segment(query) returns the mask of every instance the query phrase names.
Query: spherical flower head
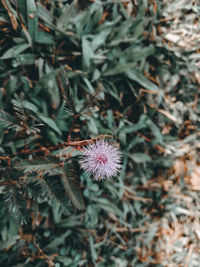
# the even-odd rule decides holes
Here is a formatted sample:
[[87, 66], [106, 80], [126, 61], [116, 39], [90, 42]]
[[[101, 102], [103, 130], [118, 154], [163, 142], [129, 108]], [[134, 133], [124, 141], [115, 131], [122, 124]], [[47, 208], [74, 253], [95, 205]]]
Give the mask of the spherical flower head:
[[121, 154], [118, 148], [113, 144], [109, 143], [103, 139], [104, 140], [98, 140], [94, 143], [92, 143], [83, 148], [82, 153], [83, 151], [83, 157], [80, 161], [80, 164], [82, 168], [83, 169], [91, 175], [97, 180], [105, 178], [109, 179], [110, 178], [117, 175], [121, 166], [120, 161], [121, 163]]

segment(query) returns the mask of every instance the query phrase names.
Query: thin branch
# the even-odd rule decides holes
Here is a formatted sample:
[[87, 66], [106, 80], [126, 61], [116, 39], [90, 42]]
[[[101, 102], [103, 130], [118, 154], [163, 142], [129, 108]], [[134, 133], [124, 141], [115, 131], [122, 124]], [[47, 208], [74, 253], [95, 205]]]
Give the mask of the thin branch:
[[0, 182], [0, 186], [12, 185], [16, 185], [17, 183], [17, 181], [10, 180], [8, 181], [4, 181]]
[[[106, 135], [100, 135], [96, 137], [91, 139], [85, 140], [80, 141], [64, 142], [58, 145], [47, 148], [45, 148], [45, 152], [48, 151], [54, 150], [66, 147], [71, 147], [69, 146], [75, 147], [78, 149], [79, 149], [83, 146], [88, 145], [86, 144], [92, 143], [100, 139], [107, 138], [114, 138], [110, 135], [104, 134]], [[44, 152], [44, 148], [43, 147], [39, 149], [29, 150], [23, 150], [17, 153], [13, 154], [9, 156], [0, 156], [0, 160], [8, 160], [9, 162], [10, 158], [12, 158], [16, 156], [27, 154], [37, 153], [40, 152]]]

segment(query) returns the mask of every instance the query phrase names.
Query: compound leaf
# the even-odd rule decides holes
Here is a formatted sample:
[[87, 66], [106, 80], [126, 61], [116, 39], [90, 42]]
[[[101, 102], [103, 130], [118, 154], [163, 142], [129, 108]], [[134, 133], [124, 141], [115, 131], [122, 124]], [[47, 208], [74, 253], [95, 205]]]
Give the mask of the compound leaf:
[[73, 205], [79, 210], [84, 209], [84, 204], [82, 195], [79, 182], [78, 183], [78, 178], [79, 168], [78, 163], [74, 161], [70, 162], [65, 163], [63, 170], [62, 179], [61, 178], [64, 187]]

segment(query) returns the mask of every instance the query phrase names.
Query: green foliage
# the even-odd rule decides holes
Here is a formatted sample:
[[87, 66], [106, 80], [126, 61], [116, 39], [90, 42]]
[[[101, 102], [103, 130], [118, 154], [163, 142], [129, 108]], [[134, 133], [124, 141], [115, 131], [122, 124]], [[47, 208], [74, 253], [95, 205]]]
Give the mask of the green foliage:
[[17, 164], [16, 168], [24, 170], [24, 173], [37, 172], [42, 171], [46, 171], [50, 170], [59, 166], [59, 162], [60, 163], [58, 158], [54, 156], [46, 156], [48, 157], [38, 159], [30, 160], [24, 160]]
[[[74, 266], [122, 267], [131, 266], [199, 266], [199, 234], [198, 230], [199, 202], [199, 166], [197, 161], [199, 145], [199, 107], [198, 103], [199, 73], [199, 57], [196, 52], [199, 46], [195, 25], [198, 25], [199, 8], [195, 1], [120, 1], [100, 0], [96, 1], [66, 0], [52, 1], [30, 0], [11, 1], [3, 0], [0, 6], [1, 43], [0, 52], [0, 168], [0, 266]], [[112, 135], [120, 145], [122, 153], [122, 168], [119, 176], [110, 181], [97, 182], [78, 168], [79, 146], [67, 146], [66, 142], [92, 139], [101, 134]], [[194, 32], [189, 41], [184, 38]], [[187, 30], [188, 35], [180, 35]]]
[[69, 196], [69, 197], [74, 205], [77, 209], [82, 209], [84, 208], [84, 204], [82, 196], [80, 190], [80, 186], [78, 183], [78, 172], [80, 175], [79, 166], [76, 161], [72, 161], [71, 163], [65, 163], [64, 165], [64, 169], [61, 180], [66, 191]]
[[30, 215], [31, 210], [26, 208], [27, 203], [26, 200], [23, 195], [23, 192], [20, 192], [20, 188], [17, 188], [13, 186], [5, 186], [5, 187], [2, 193], [3, 197], [3, 202], [5, 203], [6, 209], [7, 207], [9, 211], [17, 220], [21, 220], [22, 223], [26, 223], [28, 218]]

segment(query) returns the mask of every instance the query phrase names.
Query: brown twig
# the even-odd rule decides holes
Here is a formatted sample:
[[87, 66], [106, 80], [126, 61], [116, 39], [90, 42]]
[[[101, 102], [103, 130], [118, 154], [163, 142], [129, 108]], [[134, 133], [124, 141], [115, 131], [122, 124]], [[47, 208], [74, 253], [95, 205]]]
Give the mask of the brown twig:
[[5, 1], [6, 0], [2, 0], [2, 3], [4, 7], [7, 11], [10, 18], [13, 29], [16, 30], [18, 26], [18, 24], [17, 20], [13, 14], [12, 13], [10, 9], [10, 8]]
[[10, 180], [8, 181], [4, 181], [0, 182], [0, 186], [12, 185], [16, 185], [17, 183], [17, 181]]
[[[90, 143], [92, 143], [100, 139], [107, 138], [114, 138], [110, 135], [106, 135], [100, 135], [94, 138], [86, 140], [78, 141], [64, 142], [58, 145], [46, 148], [45, 151], [49, 151], [59, 149], [59, 148], [70, 147], [70, 146], [75, 147], [78, 149], [80, 149], [80, 147], [84, 146]], [[27, 150], [23, 150], [14, 154], [13, 154], [9, 156], [0, 156], [0, 160], [9, 160], [14, 157], [17, 156], [21, 155], [28, 154], [36, 153], [44, 151], [44, 148], [39, 148], [41, 149]]]
[[34, 245], [37, 249], [39, 253], [39, 255], [35, 256], [32, 257], [32, 261], [33, 260], [36, 258], [40, 258], [44, 259], [45, 258], [47, 263], [49, 267], [54, 267], [55, 265], [54, 261], [53, 261], [56, 256], [57, 258], [58, 254], [54, 254], [50, 256], [49, 256], [46, 254], [44, 252], [39, 246], [36, 241], [36, 236], [34, 236], [32, 241]]

